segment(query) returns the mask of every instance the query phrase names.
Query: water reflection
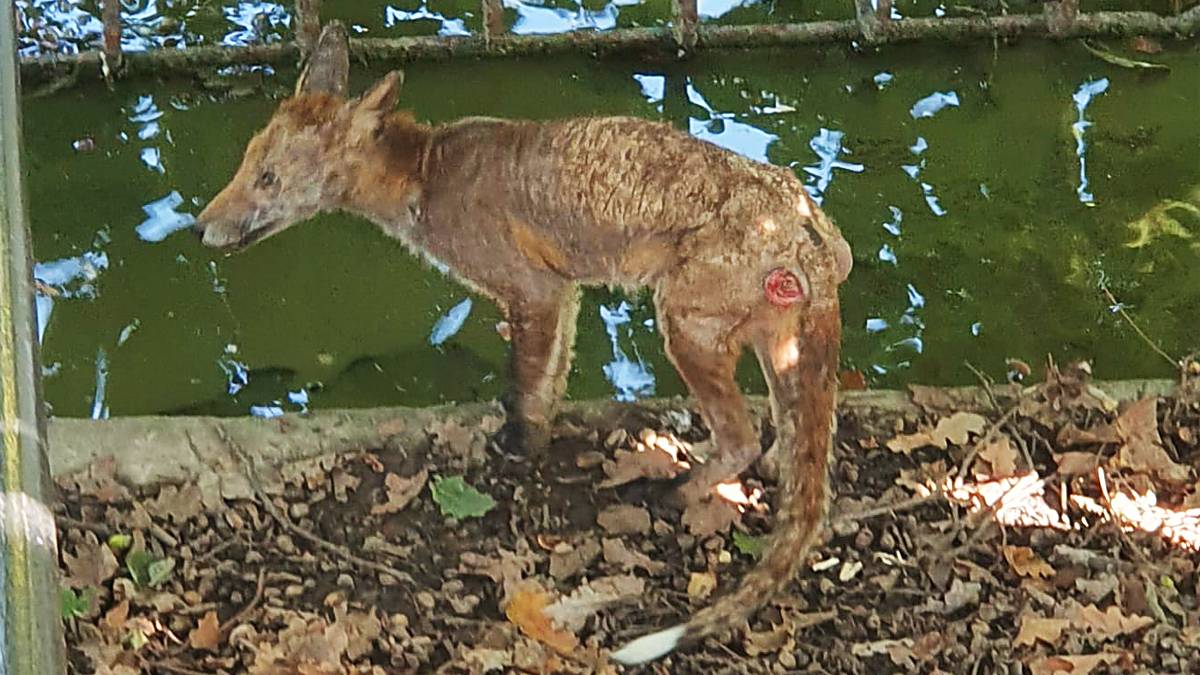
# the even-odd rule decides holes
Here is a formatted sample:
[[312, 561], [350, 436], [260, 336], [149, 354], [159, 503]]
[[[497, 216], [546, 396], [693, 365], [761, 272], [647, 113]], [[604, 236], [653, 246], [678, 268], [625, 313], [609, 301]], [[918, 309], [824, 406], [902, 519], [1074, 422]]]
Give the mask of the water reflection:
[[290, 29], [291, 17], [287, 9], [282, 5], [270, 2], [239, 2], [234, 5], [223, 7], [223, 13], [227, 21], [235, 26], [222, 38], [221, 43], [228, 46], [247, 46], [262, 43], [278, 42], [285, 37], [285, 29]]
[[469, 36], [470, 32], [467, 28], [464, 20], [460, 18], [450, 18], [440, 13], [430, 11], [425, 1], [416, 10], [410, 11], [403, 10], [390, 5], [385, 6], [385, 16], [384, 23], [386, 28], [392, 28], [398, 23], [425, 20], [430, 20], [438, 22], [439, 28], [437, 32], [438, 36]]
[[191, 227], [195, 222], [195, 216], [189, 213], [181, 212], [176, 209], [185, 201], [178, 191], [173, 191], [167, 195], [141, 206], [146, 215], [145, 220], [137, 226], [136, 231], [141, 240], [158, 243], [174, 232]]
[[[614, 398], [619, 401], [630, 401], [653, 395], [655, 391], [655, 377], [633, 344], [634, 359], [629, 358], [620, 345], [620, 334], [619, 327], [628, 325], [624, 332], [627, 339], [632, 339], [634, 326], [631, 315], [632, 306], [627, 302], [622, 300], [615, 308], [600, 304], [599, 312], [611, 344], [613, 360], [603, 366], [603, 373], [616, 390]], [[650, 328], [653, 324], [649, 321], [646, 327]]]
[[809, 146], [818, 157], [818, 162], [802, 168], [807, 177], [806, 186], [814, 201], [819, 205], [823, 204], [824, 194], [834, 177], [834, 170], [838, 169], [858, 173], [864, 171], [863, 164], [843, 162], [839, 159], [839, 155], [850, 153], [841, 145], [845, 135], [842, 131], [822, 128], [809, 141]]
[[97, 351], [95, 362], [95, 384], [92, 399], [91, 419], [109, 419], [109, 408], [105, 401], [106, 397], [108, 376], [108, 365], [106, 351], [101, 346]]
[[1080, 85], [1072, 97], [1078, 116], [1077, 120], [1071, 125], [1072, 133], [1076, 141], [1076, 154], [1079, 160], [1079, 183], [1076, 191], [1079, 201], [1090, 206], [1095, 204], [1094, 196], [1088, 189], [1088, 182], [1085, 157], [1086, 145], [1084, 137], [1085, 131], [1093, 124], [1085, 118], [1085, 110], [1093, 99], [1107, 91], [1109, 83], [1108, 78], [1102, 78], [1098, 80], [1089, 80]]
[[472, 300], [467, 298], [453, 307], [436, 321], [429, 337], [429, 343], [433, 346], [439, 346], [455, 334], [462, 328], [472, 309]]
[[608, 30], [616, 27], [620, 7], [638, 5], [641, 0], [613, 0], [599, 9], [589, 9], [581, 2], [565, 2], [563, 7], [526, 0], [502, 0], [505, 9], [515, 10], [517, 17], [511, 28], [511, 32], [518, 34], [549, 34], [583, 30]]
[[35, 305], [38, 341], [42, 342], [54, 308], [56, 299], [82, 298], [93, 301], [97, 296], [96, 281], [102, 272], [109, 267], [109, 257], [104, 251], [87, 251], [81, 255], [52, 261], [35, 263], [33, 273], [36, 282]]

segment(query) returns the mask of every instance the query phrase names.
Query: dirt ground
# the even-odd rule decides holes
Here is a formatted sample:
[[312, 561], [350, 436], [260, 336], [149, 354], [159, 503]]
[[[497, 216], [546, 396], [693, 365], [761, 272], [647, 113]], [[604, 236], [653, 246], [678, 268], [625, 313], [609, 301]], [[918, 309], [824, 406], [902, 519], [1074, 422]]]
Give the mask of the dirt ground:
[[[247, 469], [257, 497], [213, 504], [192, 484], [137, 494], [118, 483], [104, 460], [61, 483], [60, 538], [65, 584], [63, 603], [73, 673], [547, 673], [622, 672], [605, 654], [631, 637], [674, 624], [734, 584], [751, 566], [769, 528], [775, 486], [752, 474], [741, 491], [765, 490], [764, 504], [681, 511], [671, 498], [670, 476], [703, 447], [706, 433], [692, 411], [651, 414], [634, 406], [602, 429], [560, 418], [551, 451], [528, 457], [490, 442], [499, 418], [473, 429], [432, 424], [423, 447], [383, 447], [271, 470]], [[1188, 382], [1177, 398], [1116, 403], [1087, 382], [1086, 370], [1051, 370], [1042, 385], [995, 387], [990, 404], [971, 410], [931, 389], [913, 388], [921, 415], [843, 414], [832, 475], [835, 495], [831, 524], [796, 580], [744, 629], [634, 671], [652, 673], [1200, 673], [1200, 615], [1196, 597], [1200, 515], [1197, 475], [1200, 399]]]

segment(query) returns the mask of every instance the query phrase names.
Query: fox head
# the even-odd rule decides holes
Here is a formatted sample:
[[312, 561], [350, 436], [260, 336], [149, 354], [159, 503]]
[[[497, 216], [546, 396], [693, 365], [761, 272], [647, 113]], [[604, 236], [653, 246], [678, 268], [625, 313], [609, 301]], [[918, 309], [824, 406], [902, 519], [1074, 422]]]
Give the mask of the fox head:
[[205, 245], [230, 250], [242, 250], [316, 214], [342, 207], [345, 195], [355, 189], [356, 173], [351, 170], [357, 147], [365, 146], [364, 137], [373, 134], [395, 107], [403, 80], [402, 71], [392, 71], [358, 99], [345, 99], [349, 67], [348, 45], [345, 30], [339, 23], [326, 25], [297, 83], [294, 95], [281, 104], [266, 126], [251, 139], [239, 168], [229, 184], [212, 199], [197, 219], [195, 229]]

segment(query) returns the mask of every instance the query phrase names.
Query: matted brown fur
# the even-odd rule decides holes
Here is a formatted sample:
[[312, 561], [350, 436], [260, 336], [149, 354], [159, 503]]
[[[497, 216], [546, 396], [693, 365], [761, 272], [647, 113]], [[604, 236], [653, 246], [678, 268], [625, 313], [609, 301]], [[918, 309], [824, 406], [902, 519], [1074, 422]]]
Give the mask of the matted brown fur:
[[[740, 473], [761, 454], [747, 406], [733, 376], [744, 347], [753, 347], [768, 383], [777, 438], [773, 451], [783, 482], [776, 532], [761, 564], [732, 592], [682, 626], [615, 655], [628, 663], [654, 658], [679, 643], [739, 625], [793, 576], [825, 517], [840, 335], [838, 287], [851, 269], [850, 248], [789, 170], [748, 160], [659, 123], [627, 117], [589, 118], [542, 122], [473, 118], [441, 126], [422, 125], [406, 113], [393, 112], [403, 77], [392, 72], [359, 99], [344, 100], [344, 32], [328, 26], [312, 59], [333, 60], [334, 66], [310, 70], [295, 98], [282, 104], [266, 128], [252, 140], [235, 178], [202, 212], [197, 227], [208, 246], [246, 247], [320, 211], [343, 210], [362, 215], [497, 303], [512, 326], [512, 388], [507, 409], [532, 445], [543, 441], [557, 400], [563, 395], [572, 354], [580, 283], [652, 288], [667, 353], [698, 404], [714, 438], [714, 459], [695, 471], [684, 491], [691, 499], [706, 495], [715, 483]], [[781, 272], [801, 289], [799, 302], [771, 303], [763, 284], [770, 274]]]

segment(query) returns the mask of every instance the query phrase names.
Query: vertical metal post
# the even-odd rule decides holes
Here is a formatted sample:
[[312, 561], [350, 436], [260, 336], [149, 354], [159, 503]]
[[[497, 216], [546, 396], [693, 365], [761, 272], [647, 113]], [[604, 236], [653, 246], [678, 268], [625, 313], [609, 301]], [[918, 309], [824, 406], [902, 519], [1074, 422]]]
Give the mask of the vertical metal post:
[[484, 40], [486, 45], [490, 46], [493, 39], [498, 36], [504, 34], [506, 30], [503, 11], [504, 9], [501, 0], [481, 0], [483, 31]]
[[674, 16], [673, 33], [676, 44], [682, 55], [693, 51], [698, 41], [697, 27], [699, 23], [698, 6], [697, 0], [677, 0], [673, 1]]
[[110, 72], [115, 72], [120, 69], [122, 61], [120, 11], [121, 7], [120, 0], [101, 0], [101, 7], [103, 31], [103, 52]]
[[302, 55], [307, 56], [316, 45], [321, 31], [320, 16], [321, 0], [296, 0], [296, 26], [295, 35]]
[[0, 675], [57, 675], [65, 672], [65, 655], [60, 614], [55, 522], [48, 500], [54, 495], [47, 462], [32, 279], [32, 263], [23, 183], [19, 86], [15, 29], [14, 3], [8, 2], [0, 12]]

